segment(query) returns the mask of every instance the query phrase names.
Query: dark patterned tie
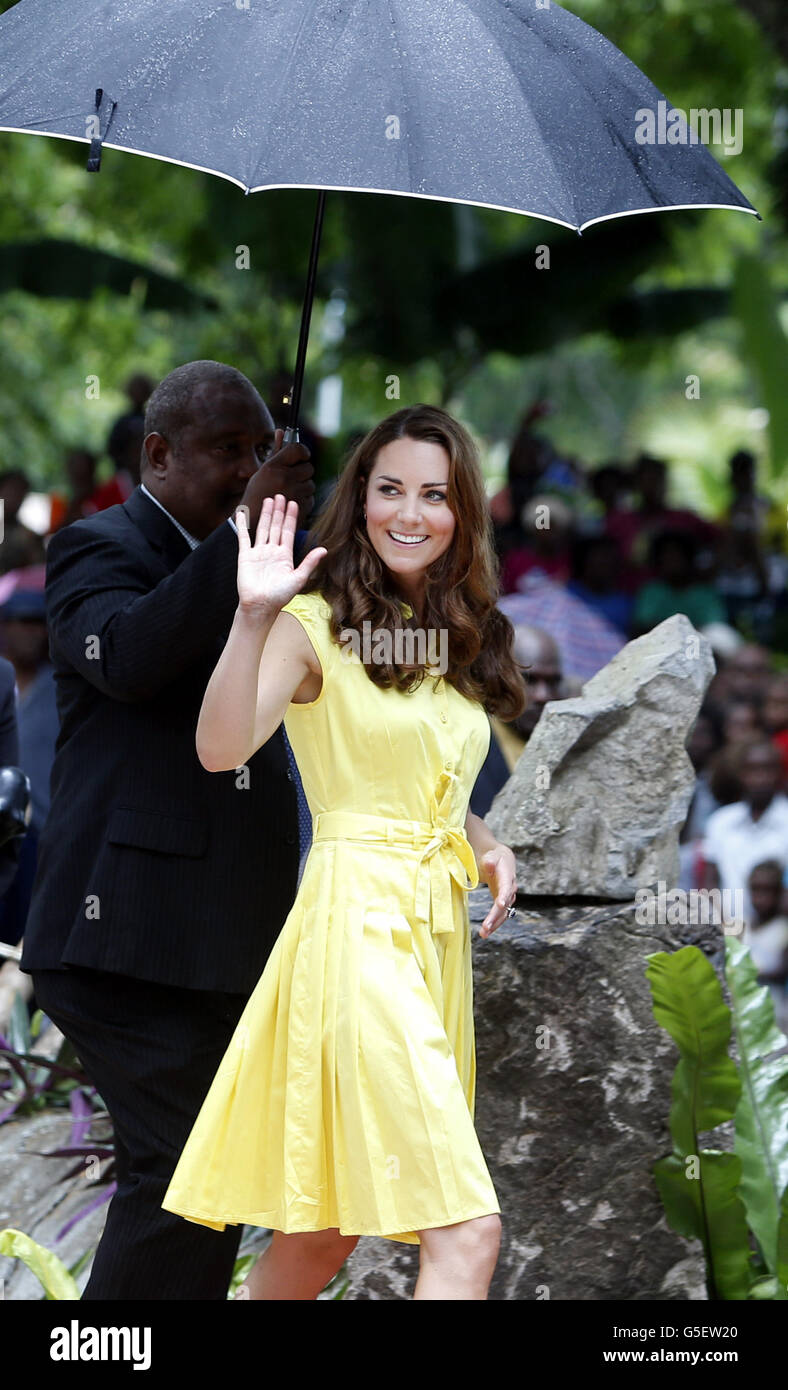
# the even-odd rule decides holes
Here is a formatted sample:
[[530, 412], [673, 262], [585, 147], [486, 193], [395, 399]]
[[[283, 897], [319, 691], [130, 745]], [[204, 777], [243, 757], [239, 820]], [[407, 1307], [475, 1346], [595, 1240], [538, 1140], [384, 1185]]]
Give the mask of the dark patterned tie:
[[306, 799], [294, 754], [283, 725], [282, 730], [290, 766], [289, 777], [295, 783], [297, 796], [300, 855], [302, 861], [310, 847], [312, 842], [312, 819]]

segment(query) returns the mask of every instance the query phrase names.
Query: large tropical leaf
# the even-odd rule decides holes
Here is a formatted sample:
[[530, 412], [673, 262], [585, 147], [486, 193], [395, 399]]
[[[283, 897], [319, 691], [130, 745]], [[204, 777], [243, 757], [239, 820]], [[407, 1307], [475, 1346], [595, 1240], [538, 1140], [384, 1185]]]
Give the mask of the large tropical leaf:
[[745, 1208], [737, 1192], [741, 1171], [741, 1163], [737, 1155], [719, 1151], [703, 1150], [690, 1159], [674, 1154], [658, 1160], [653, 1170], [669, 1223], [678, 1234], [701, 1241], [706, 1259], [709, 1297], [713, 1299], [742, 1300], [747, 1298], [751, 1282], [749, 1245]]
[[676, 1154], [683, 1155], [698, 1153], [697, 1135], [732, 1117], [741, 1091], [741, 1085], [736, 1068], [727, 1051], [731, 1034], [731, 1014], [724, 1001], [719, 981], [707, 958], [696, 946], [686, 946], [672, 953], [659, 952], [649, 956], [646, 975], [651, 985], [654, 1017], [667, 1030], [678, 1046], [681, 1058], [673, 1078], [670, 1126]]
[[756, 965], [744, 945], [731, 935], [726, 940], [726, 971], [739, 1050], [739, 1072], [743, 1088], [735, 1114], [735, 1150], [742, 1162], [741, 1195], [746, 1207], [749, 1224], [757, 1239], [769, 1272], [777, 1274], [778, 1226], [783, 1195], [788, 1187], [788, 1055], [771, 1056], [785, 1046], [785, 1035], [777, 1028], [770, 990], [758, 984]]
[[701, 1149], [701, 1133], [732, 1117], [741, 1093], [741, 1082], [727, 1050], [731, 1034], [731, 1014], [724, 1001], [719, 981], [704, 953], [690, 945], [672, 953], [650, 954], [646, 974], [651, 986], [654, 1016], [675, 1040], [681, 1054], [673, 1077], [670, 1126], [675, 1152], [655, 1163], [654, 1174], [671, 1228], [683, 1235], [701, 1240], [706, 1258], [710, 1298], [745, 1299], [752, 1283], [751, 1260], [745, 1207], [737, 1190], [742, 1173], [739, 1155]]

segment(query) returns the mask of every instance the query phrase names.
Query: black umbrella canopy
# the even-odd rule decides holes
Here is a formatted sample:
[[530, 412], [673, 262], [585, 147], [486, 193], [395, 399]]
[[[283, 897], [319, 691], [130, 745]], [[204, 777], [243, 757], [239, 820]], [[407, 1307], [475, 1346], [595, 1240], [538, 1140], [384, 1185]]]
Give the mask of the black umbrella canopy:
[[670, 103], [613, 44], [552, 0], [544, 7], [531, 0], [299, 0], [22, 0], [0, 18], [0, 129], [90, 141], [89, 168], [99, 168], [102, 145], [191, 166], [231, 180], [247, 192], [294, 186], [319, 189], [286, 440], [295, 438], [326, 189], [390, 193], [487, 206], [537, 217], [577, 230], [610, 218], [671, 208], [716, 207], [756, 211], [685, 123], [667, 130]]
[[[290, 186], [397, 193], [483, 205], [537, 216], [578, 230], [606, 218], [661, 208], [697, 206], [753, 209], [703, 144], [638, 143], [644, 109], [653, 110], [656, 131], [662, 94], [605, 38], [553, 1], [544, 9], [531, 0], [347, 0], [66, 0], [22, 0], [0, 19], [0, 128], [86, 140], [98, 134], [105, 145], [193, 166], [232, 180], [247, 192]], [[95, 125], [97, 89], [103, 92]]]

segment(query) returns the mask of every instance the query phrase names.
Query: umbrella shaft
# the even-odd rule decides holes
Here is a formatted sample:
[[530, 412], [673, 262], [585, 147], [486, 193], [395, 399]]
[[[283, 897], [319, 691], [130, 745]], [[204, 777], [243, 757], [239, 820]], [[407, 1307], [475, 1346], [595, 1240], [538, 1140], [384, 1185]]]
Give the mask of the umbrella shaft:
[[287, 427], [285, 433], [284, 442], [298, 439], [297, 423], [300, 409], [300, 402], [315, 286], [326, 197], [326, 190], [320, 189], [318, 196], [302, 314], [293, 387], [291, 394]]

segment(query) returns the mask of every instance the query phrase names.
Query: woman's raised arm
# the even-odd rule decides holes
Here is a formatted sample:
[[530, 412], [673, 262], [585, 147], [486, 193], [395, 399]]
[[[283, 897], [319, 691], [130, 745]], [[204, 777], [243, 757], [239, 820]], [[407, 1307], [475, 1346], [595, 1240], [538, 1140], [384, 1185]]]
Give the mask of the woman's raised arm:
[[309, 551], [297, 569], [293, 569], [293, 545], [298, 508], [294, 501], [285, 505], [285, 498], [278, 493], [275, 499], [265, 498], [253, 547], [250, 541], [243, 509], [236, 513], [239, 542], [238, 588], [239, 603], [225, 647], [205, 691], [197, 726], [196, 747], [201, 764], [209, 771], [232, 770], [242, 765], [277, 729], [295, 692], [314, 668], [313, 647], [297, 621], [286, 615], [280, 617], [281, 608], [300, 591], [326, 551], [322, 546]]

